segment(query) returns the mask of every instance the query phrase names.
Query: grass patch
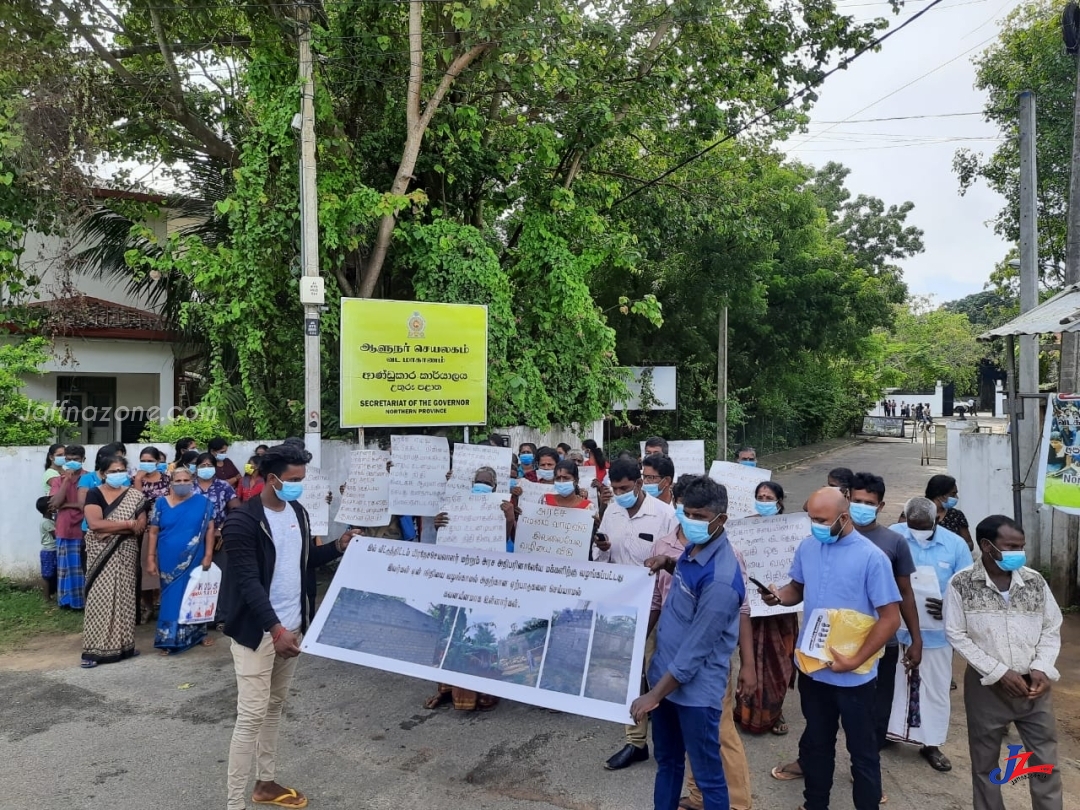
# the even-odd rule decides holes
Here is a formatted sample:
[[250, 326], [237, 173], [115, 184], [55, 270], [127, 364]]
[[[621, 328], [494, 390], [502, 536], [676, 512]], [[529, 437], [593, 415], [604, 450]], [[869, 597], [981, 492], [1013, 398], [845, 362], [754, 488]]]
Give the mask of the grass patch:
[[83, 619], [81, 612], [60, 610], [55, 603], [45, 599], [41, 590], [5, 579], [0, 579], [0, 650], [10, 650], [29, 640], [46, 636], [78, 633], [82, 631]]

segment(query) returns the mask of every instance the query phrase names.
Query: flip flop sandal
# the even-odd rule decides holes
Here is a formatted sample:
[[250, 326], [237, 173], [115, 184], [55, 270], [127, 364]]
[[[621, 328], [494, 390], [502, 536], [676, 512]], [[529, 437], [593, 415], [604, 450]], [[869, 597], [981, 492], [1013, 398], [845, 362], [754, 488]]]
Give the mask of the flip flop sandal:
[[263, 805], [270, 805], [288, 808], [305, 808], [308, 803], [307, 798], [299, 794], [295, 789], [287, 788], [284, 793], [272, 800], [257, 800], [252, 797], [252, 803]]
[[770, 772], [771, 776], [778, 781], [793, 781], [803, 779], [804, 775], [801, 773], [796, 773], [786, 770], [787, 765], [773, 767]]
[[773, 735], [780, 736], [784, 736], [788, 734], [790, 730], [783, 715], [781, 715], [769, 730]]

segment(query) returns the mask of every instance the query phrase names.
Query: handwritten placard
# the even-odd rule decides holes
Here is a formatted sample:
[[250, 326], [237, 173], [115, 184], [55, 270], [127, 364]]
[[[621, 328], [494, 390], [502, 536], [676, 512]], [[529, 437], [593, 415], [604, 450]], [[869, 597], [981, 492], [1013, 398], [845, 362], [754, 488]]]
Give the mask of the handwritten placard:
[[578, 473], [579, 487], [582, 489], [587, 491], [591, 489], [593, 481], [596, 479], [596, 468], [583, 466], [578, 468]]
[[528, 503], [523, 500], [519, 505], [521, 513], [518, 519], [514, 550], [516, 554], [542, 554], [588, 561], [593, 528], [595, 524], [591, 510], [547, 506], [536, 503]]
[[449, 446], [445, 437], [408, 435], [410, 436], [393, 436], [391, 441], [392, 463], [390, 478], [389, 498], [390, 512], [395, 515], [432, 516], [441, 512], [446, 486], [446, 473], [450, 469]]
[[522, 477], [513, 482], [515, 486], [520, 487], [523, 492], [519, 499], [519, 505], [525, 503], [539, 503], [545, 495], [554, 493], [553, 485], [528, 481]]
[[[747, 573], [767, 586], [775, 584], [779, 588], [790, 582], [790, 571], [796, 550], [802, 541], [810, 535], [810, 523], [807, 513], [800, 512], [770, 517], [753, 517], [727, 521], [726, 527], [727, 534], [733, 546], [741, 552], [746, 563]], [[757, 588], [751, 584], [749, 597], [752, 617], [797, 612], [801, 607], [770, 607], [763, 602]]]
[[758, 467], [753, 467], [725, 461], [713, 461], [708, 476], [726, 487], [729, 501], [728, 509], [729, 521], [755, 515], [754, 497], [757, 486], [762, 482], [771, 479], [771, 471]]
[[[674, 465], [676, 477], [686, 474], [705, 475], [705, 453], [704, 440], [678, 440], [668, 442], [669, 449], [668, 454]], [[641, 441], [640, 446], [643, 457], [645, 452], [645, 443]]]
[[329, 531], [329, 504], [326, 499], [330, 491], [330, 485], [329, 476], [317, 468], [308, 466], [306, 471], [303, 494], [300, 500], [301, 505], [308, 511], [311, 531], [313, 535], [325, 537]]
[[463, 499], [449, 502], [440, 510], [448, 515], [449, 524], [437, 530], [436, 544], [485, 551], [505, 552], [507, 536], [506, 517], [501, 507], [507, 496], [497, 493], [468, 495]]
[[490, 467], [495, 470], [497, 483], [496, 492], [509, 494], [510, 470], [512, 463], [512, 452], [510, 448], [480, 445], [471, 445], [458, 443], [454, 445], [452, 475], [447, 481], [444, 502], [459, 501], [470, 494], [476, 471], [482, 467]]
[[376, 450], [357, 450], [352, 453], [349, 475], [335, 521], [354, 526], [375, 527], [388, 525], [391, 518], [389, 507], [389, 491], [390, 475], [386, 467], [390, 457], [389, 453]]

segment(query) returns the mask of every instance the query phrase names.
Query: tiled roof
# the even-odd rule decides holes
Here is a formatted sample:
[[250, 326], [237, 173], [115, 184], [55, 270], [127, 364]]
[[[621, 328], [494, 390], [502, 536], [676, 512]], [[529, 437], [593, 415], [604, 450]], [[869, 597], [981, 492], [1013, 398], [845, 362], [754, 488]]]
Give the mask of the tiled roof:
[[28, 306], [32, 308], [40, 308], [48, 311], [45, 327], [50, 332], [82, 332], [100, 330], [127, 330], [145, 332], [167, 332], [167, 327], [161, 316], [155, 313], [89, 296], [79, 296], [37, 302]]

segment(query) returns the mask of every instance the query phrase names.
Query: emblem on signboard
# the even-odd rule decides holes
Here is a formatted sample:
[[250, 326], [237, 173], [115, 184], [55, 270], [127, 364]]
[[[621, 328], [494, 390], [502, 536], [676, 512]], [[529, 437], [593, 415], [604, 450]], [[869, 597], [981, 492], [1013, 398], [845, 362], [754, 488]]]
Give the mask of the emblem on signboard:
[[426, 322], [419, 312], [414, 312], [408, 321], [408, 337], [423, 339], [425, 335]]

